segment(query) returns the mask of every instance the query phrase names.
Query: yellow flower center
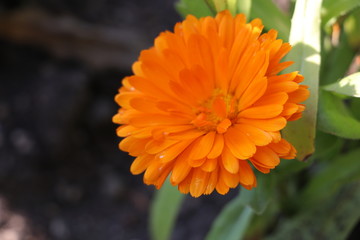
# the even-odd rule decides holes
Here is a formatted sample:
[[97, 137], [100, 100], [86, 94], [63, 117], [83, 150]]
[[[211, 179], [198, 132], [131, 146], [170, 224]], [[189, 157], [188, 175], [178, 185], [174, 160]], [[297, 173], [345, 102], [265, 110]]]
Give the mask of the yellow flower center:
[[216, 130], [218, 133], [222, 133], [226, 132], [228, 128], [235, 122], [238, 114], [238, 101], [230, 94], [226, 94], [222, 93], [220, 89], [216, 89], [210, 98], [204, 101], [196, 110], [196, 117], [191, 123], [199, 129], [207, 131], [212, 131]]

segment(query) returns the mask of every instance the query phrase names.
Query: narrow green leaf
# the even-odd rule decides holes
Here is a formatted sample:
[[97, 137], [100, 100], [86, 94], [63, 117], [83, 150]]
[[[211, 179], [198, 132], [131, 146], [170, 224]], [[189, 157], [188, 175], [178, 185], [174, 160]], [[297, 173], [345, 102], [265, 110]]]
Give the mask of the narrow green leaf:
[[325, 200], [330, 198], [338, 191], [341, 186], [350, 181], [356, 180], [360, 180], [360, 149], [356, 149], [346, 154], [339, 155], [338, 157], [332, 160], [327, 162], [323, 165], [321, 170], [314, 175], [309, 183], [299, 198], [300, 204], [303, 209], [307, 209], [312, 206], [316, 206]]
[[356, 9], [355, 8], [360, 6], [360, 1], [358, 0], [324, 0], [323, 4], [322, 13], [322, 24], [324, 27], [329, 29], [331, 25], [335, 23], [336, 19], [341, 16], [346, 14], [352, 10]]
[[[290, 20], [289, 16], [285, 15], [272, 1], [266, 0], [251, 0], [251, 5], [250, 18], [258, 18], [262, 19], [266, 29], [270, 29], [272, 28], [278, 31], [278, 36], [282, 39], [286, 41], [288, 40], [290, 29]], [[243, 1], [239, 1], [239, 4], [242, 4]]]
[[212, 1], [214, 6], [215, 6], [216, 12], [219, 12], [223, 10], [227, 9], [227, 0], [210, 0]]
[[198, 1], [190, 0], [179, 0], [175, 5], [176, 10], [185, 18], [188, 14], [191, 14], [199, 18], [199, 17], [212, 16], [214, 15], [214, 13], [205, 0], [196, 0]]
[[169, 240], [176, 218], [177, 214], [185, 195], [180, 193], [177, 189], [170, 184], [169, 181], [165, 181], [165, 182], [161, 189], [155, 193], [155, 197], [153, 200], [150, 211], [150, 232], [153, 240]]
[[360, 72], [358, 72], [344, 78], [337, 82], [323, 87], [325, 90], [345, 95], [353, 97], [360, 97]]
[[208, 234], [205, 239], [208, 240], [217, 240], [221, 239], [232, 240], [241, 240], [245, 234], [248, 226], [251, 220], [253, 215], [253, 211], [248, 207], [244, 206], [241, 202], [241, 194], [233, 199], [230, 203], [225, 206], [225, 208], [216, 219], [211, 228]]
[[299, 160], [303, 160], [310, 156], [314, 151], [314, 143], [316, 127], [316, 122], [318, 94], [320, 59], [320, 16], [321, 0], [297, 0], [296, 3], [294, 15], [292, 19], [292, 23], [290, 37], [290, 43], [294, 46], [287, 59], [295, 62], [288, 71], [299, 71], [303, 75], [305, 79], [303, 84], [308, 85], [311, 93], [310, 97], [305, 101], [306, 107], [302, 118], [294, 122], [290, 122], [284, 130], [283, 133], [286, 139], [290, 141], [294, 145], [298, 152], [297, 157]]
[[[320, 239], [344, 240], [349, 234], [360, 218], [360, 210], [359, 206], [360, 198], [360, 181], [357, 181], [341, 188], [341, 189], [336, 196], [328, 199], [320, 204], [315, 205], [312, 209], [306, 209], [290, 219], [284, 219], [279, 225], [280, 227], [269, 237], [264, 240], [295, 239], [299, 240]], [[324, 187], [320, 193], [324, 193], [328, 190]]]
[[249, 18], [251, 13], [251, 10], [252, 0], [237, 0], [237, 13], [241, 13], [245, 14], [247, 18]]
[[319, 106], [318, 119], [318, 128], [322, 131], [344, 138], [353, 139], [360, 139], [360, 122], [352, 116], [350, 111], [344, 103], [343, 100], [331, 93], [326, 91], [321, 91], [320, 94]]
[[237, 14], [238, 13], [237, 8], [238, 4], [237, 6], [237, 0], [227, 0], [227, 10], [228, 8], [230, 12], [231, 12], [233, 16]]
[[274, 195], [274, 179], [272, 174], [271, 173], [266, 175], [261, 173], [261, 174], [257, 175], [257, 187], [251, 190], [242, 189], [240, 193], [240, 197], [241, 197], [240, 201], [244, 206], [248, 206], [249, 207], [257, 214], [262, 214], [265, 210], [272, 199]]

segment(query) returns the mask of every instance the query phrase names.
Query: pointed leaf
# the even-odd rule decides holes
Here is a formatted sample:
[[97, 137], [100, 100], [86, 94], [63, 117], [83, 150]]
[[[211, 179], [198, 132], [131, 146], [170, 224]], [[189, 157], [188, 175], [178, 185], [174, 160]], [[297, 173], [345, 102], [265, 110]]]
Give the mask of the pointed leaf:
[[318, 128], [322, 131], [344, 138], [353, 139], [360, 139], [360, 122], [352, 116], [346, 105], [344, 104], [343, 100], [329, 92], [325, 91], [321, 91], [319, 104], [318, 123]]
[[169, 239], [180, 207], [185, 195], [180, 193], [176, 188], [172, 186], [167, 179], [164, 184], [160, 190], [155, 193], [155, 197], [153, 200], [150, 211], [150, 225], [151, 235], [153, 240], [165, 240]]
[[291, 28], [290, 38], [290, 42], [294, 47], [286, 59], [296, 62], [289, 69], [288, 71], [299, 71], [305, 78], [303, 84], [308, 85], [311, 93], [309, 98], [305, 101], [306, 109], [302, 118], [294, 122], [290, 122], [284, 130], [283, 133], [286, 139], [290, 141], [294, 145], [298, 152], [297, 157], [299, 160], [303, 160], [310, 156], [314, 151], [314, 143], [316, 128], [317, 105], [318, 99], [319, 72], [320, 62], [320, 16], [321, 0], [297, 0]]
[[360, 72], [358, 72], [344, 78], [337, 82], [323, 87], [323, 89], [345, 95], [353, 97], [360, 97]]
[[248, 207], [244, 206], [240, 201], [241, 195], [233, 199], [230, 203], [226, 205], [224, 209], [216, 219], [211, 228], [208, 234], [205, 239], [208, 240], [217, 240], [221, 239], [232, 240], [241, 240], [245, 234], [248, 226], [251, 220], [253, 215], [253, 211]]

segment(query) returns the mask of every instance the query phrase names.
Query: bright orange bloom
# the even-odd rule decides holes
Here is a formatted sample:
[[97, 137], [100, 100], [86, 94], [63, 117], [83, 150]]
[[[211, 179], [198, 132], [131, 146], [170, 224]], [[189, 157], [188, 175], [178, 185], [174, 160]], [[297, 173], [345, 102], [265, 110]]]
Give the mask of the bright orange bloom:
[[136, 174], [144, 173], [144, 182], [160, 188], [169, 174], [172, 185], [177, 185], [180, 192], [189, 193], [195, 197], [215, 191], [223, 195], [240, 184], [249, 190], [257, 185], [252, 166], [261, 172], [267, 173], [280, 163], [280, 158], [291, 159], [295, 157], [296, 151], [293, 146], [281, 137], [280, 130], [286, 126], [287, 122], [299, 119], [305, 107], [298, 103], [305, 100], [309, 94], [307, 87], [299, 84], [304, 78], [296, 72], [278, 75], [293, 62], [279, 62], [290, 51], [291, 46], [278, 38], [275, 29], [261, 35], [263, 27], [260, 18], [247, 23], [244, 15], [240, 14], [234, 17], [227, 11], [222, 11], [215, 17], [196, 18], [190, 15], [182, 22], [175, 25], [174, 32], [163, 32], [155, 40], [154, 47], [142, 51], [138, 60], [133, 65], [134, 75], [125, 78], [115, 100], [121, 107], [113, 119], [115, 123], [123, 125], [117, 129], [118, 136], [125, 137], [120, 143], [120, 148], [136, 158], [131, 166], [131, 173]]

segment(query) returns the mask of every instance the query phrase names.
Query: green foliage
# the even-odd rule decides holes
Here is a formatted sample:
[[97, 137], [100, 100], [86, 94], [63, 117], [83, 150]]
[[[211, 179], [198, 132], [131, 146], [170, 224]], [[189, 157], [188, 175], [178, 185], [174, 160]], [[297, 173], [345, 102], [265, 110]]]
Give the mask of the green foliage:
[[165, 181], [164, 185], [160, 190], [155, 193], [155, 197], [152, 203], [150, 214], [150, 229], [151, 235], [153, 240], [165, 240], [169, 239], [176, 219], [177, 214], [185, 195], [181, 194], [176, 188], [171, 185], [169, 181]]
[[[302, 209], [306, 209], [312, 206], [316, 206], [327, 199], [332, 198], [334, 194], [338, 191], [340, 187], [349, 182], [349, 181], [360, 180], [360, 149], [356, 149], [346, 154], [339, 155], [331, 161], [331, 164], [324, 164], [322, 168], [312, 176], [311, 180], [304, 191], [301, 195], [299, 199], [301, 199], [301, 203], [299, 203]], [[350, 166], [352, 167], [345, 167]]]
[[271, 174], [266, 175], [262, 174], [258, 174], [257, 177], [257, 187], [251, 190], [242, 189], [241, 193], [240, 194], [240, 201], [244, 206], [248, 206], [249, 207], [257, 214], [262, 214], [265, 210], [270, 202], [273, 198], [274, 194], [274, 180]]
[[200, 0], [196, 1], [192, 0], [181, 0], [177, 2], [175, 6], [177, 10], [184, 18], [189, 14], [191, 14], [197, 17], [213, 16], [215, 14], [214, 13], [211, 8], [205, 0]]
[[[290, 17], [283, 13], [272, 1], [266, 0], [252, 0], [251, 5], [250, 18], [260, 18], [263, 22], [266, 29], [270, 29], [272, 28], [277, 30], [279, 37], [287, 41], [289, 35], [290, 29]], [[242, 2], [241, 0], [237, 2]]]
[[344, 24], [344, 31], [348, 36], [349, 45], [353, 48], [356, 49], [360, 49], [360, 7], [355, 10], [345, 19]]
[[318, 123], [318, 128], [323, 131], [343, 138], [352, 139], [360, 139], [360, 122], [354, 118], [348, 108], [340, 97], [338, 97], [331, 93], [326, 91], [321, 91], [319, 102]]
[[323, 87], [325, 90], [345, 95], [353, 97], [360, 97], [360, 72], [353, 74], [344, 78], [339, 81], [329, 85]]
[[319, 76], [320, 64], [320, 16], [321, 0], [297, 0], [294, 15], [292, 21], [292, 26], [290, 34], [290, 43], [294, 46], [287, 58], [295, 62], [289, 70], [289, 72], [297, 70], [301, 72], [305, 79], [303, 84], [308, 85], [311, 93], [310, 97], [305, 101], [306, 109], [301, 119], [297, 121], [288, 123], [288, 125], [283, 132], [286, 138], [295, 146], [298, 151], [297, 157], [299, 160], [303, 160], [309, 157], [314, 151], [314, 144], [316, 128], [316, 124], [318, 97]]
[[322, 13], [322, 25], [328, 29], [334, 23], [335, 23], [336, 19], [342, 16], [355, 9], [355, 8], [360, 6], [360, 1], [358, 0], [324, 0], [323, 4]]
[[[343, 240], [345, 239], [360, 218], [360, 208], [358, 207], [360, 200], [360, 182], [358, 181], [341, 188], [337, 195], [328, 199], [320, 204], [314, 206], [310, 209], [305, 209], [297, 215], [293, 217], [284, 219], [284, 221], [280, 223], [281, 226], [269, 237], [264, 240], [294, 239], [295, 235], [297, 240], [315, 240], [320, 239]], [[319, 193], [323, 193], [328, 190], [324, 187]]]
[[253, 211], [248, 207], [243, 205], [241, 199], [241, 194], [239, 196], [233, 199], [225, 208], [217, 218], [214, 223], [211, 229], [206, 238], [206, 240], [216, 240], [220, 239], [233, 240], [237, 240], [242, 239], [253, 216]]

